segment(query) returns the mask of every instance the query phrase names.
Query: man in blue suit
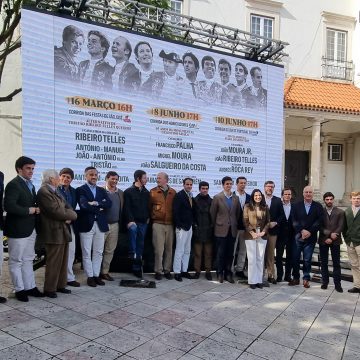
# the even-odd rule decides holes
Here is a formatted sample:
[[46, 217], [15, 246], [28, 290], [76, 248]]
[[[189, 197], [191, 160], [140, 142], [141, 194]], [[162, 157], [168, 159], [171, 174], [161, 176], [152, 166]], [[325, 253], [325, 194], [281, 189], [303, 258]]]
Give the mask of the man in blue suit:
[[28, 302], [28, 296], [39, 297], [45, 296], [36, 288], [33, 266], [33, 261], [35, 257], [35, 250], [34, 250], [36, 235], [36, 218], [40, 211], [36, 201], [36, 192], [31, 180], [35, 166], [35, 160], [22, 156], [16, 160], [15, 165], [17, 176], [7, 184], [5, 189], [4, 206], [6, 212], [7, 212], [4, 229], [4, 234], [8, 237], [9, 257], [9, 271], [15, 290], [15, 296], [19, 301]]
[[293, 253], [293, 279], [289, 282], [289, 286], [299, 285], [300, 281], [300, 261], [301, 253], [303, 253], [303, 285], [306, 289], [310, 287], [310, 277], [312, 257], [315, 245], [317, 241], [318, 232], [321, 226], [323, 217], [323, 210], [322, 206], [319, 202], [313, 201], [313, 190], [311, 186], [306, 186], [303, 191], [303, 196], [304, 200], [293, 205], [292, 214], [293, 225], [295, 233], [295, 247]]
[[182, 281], [182, 277], [192, 279], [192, 276], [188, 272], [188, 265], [190, 256], [192, 232], [192, 227], [194, 216], [193, 208], [192, 189], [193, 181], [190, 177], [183, 180], [183, 189], [175, 195], [173, 206], [173, 216], [176, 229], [176, 246], [173, 266], [175, 280]]
[[77, 201], [80, 207], [77, 224], [79, 229], [83, 260], [83, 265], [85, 272], [88, 277], [87, 284], [92, 287], [106, 284], [99, 278], [104, 246], [104, 234], [109, 230], [105, 210], [111, 207], [112, 203], [107, 194], [105, 189], [97, 186], [98, 172], [95, 167], [86, 167], [85, 174], [86, 183], [76, 189]]

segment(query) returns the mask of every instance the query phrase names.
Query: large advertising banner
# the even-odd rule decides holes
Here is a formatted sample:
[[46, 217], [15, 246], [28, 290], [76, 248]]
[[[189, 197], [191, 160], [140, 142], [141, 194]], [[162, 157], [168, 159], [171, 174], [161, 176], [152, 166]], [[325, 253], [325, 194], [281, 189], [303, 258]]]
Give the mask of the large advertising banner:
[[203, 180], [210, 183], [210, 194], [220, 192], [222, 178], [228, 174], [235, 180], [239, 175], [248, 178], [248, 190], [262, 186], [265, 180], [272, 180], [281, 185], [283, 130], [283, 67], [254, 62], [227, 54], [216, 52], [95, 24], [24, 9], [22, 13], [23, 99], [23, 153], [37, 160], [35, 183], [39, 183], [41, 171], [48, 168], [72, 167], [76, 173], [75, 186], [83, 184], [85, 167], [94, 166], [99, 170], [101, 182], [109, 170], [116, 171], [120, 176], [119, 187], [124, 188], [131, 186], [135, 169], [145, 169], [149, 178], [148, 188], [156, 185], [156, 173], [163, 171], [169, 175], [169, 183], [176, 189], [182, 188], [182, 178], [190, 176], [196, 184]]

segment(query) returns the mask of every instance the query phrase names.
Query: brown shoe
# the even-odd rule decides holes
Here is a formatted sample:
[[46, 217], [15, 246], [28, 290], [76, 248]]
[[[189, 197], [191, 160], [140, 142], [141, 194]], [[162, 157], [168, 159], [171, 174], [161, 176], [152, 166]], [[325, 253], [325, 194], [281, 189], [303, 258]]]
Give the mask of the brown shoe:
[[304, 288], [310, 288], [310, 284], [308, 280], [303, 280], [303, 284]]
[[100, 274], [100, 278], [108, 281], [114, 281], [114, 278], [112, 277], [107, 273], [108, 274]]
[[291, 286], [295, 286], [300, 284], [300, 280], [298, 279], [293, 279], [289, 281], [288, 285]]
[[105, 282], [100, 279], [102, 278], [98, 277], [94, 277], [94, 282], [95, 280], [96, 285], [104, 286], [105, 284]]
[[88, 277], [87, 280], [87, 285], [91, 287], [95, 287], [97, 286], [97, 282], [96, 284], [94, 277]]

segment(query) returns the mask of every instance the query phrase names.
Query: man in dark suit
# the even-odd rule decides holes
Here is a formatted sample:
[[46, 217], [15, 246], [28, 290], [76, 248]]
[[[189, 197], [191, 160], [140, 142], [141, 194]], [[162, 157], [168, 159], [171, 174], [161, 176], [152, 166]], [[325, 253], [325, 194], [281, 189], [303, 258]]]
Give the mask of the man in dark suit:
[[[246, 248], [244, 235], [245, 229], [243, 222], [243, 209], [245, 204], [249, 203], [250, 199], [250, 195], [245, 192], [245, 190], [247, 183], [247, 178], [241, 176], [236, 179], [236, 183], [237, 189], [233, 194], [238, 196], [240, 204], [240, 210], [238, 222], [237, 234], [235, 243], [234, 248], [234, 268], [238, 277], [242, 279], [248, 279], [244, 272], [245, 263], [246, 259]], [[238, 247], [237, 259], [235, 257]]]
[[233, 259], [233, 253], [235, 240], [237, 233], [237, 228], [240, 211], [240, 205], [238, 197], [233, 194], [231, 190], [233, 182], [231, 177], [225, 176], [222, 180], [223, 191], [214, 196], [210, 209], [211, 218], [214, 225], [214, 234], [216, 238], [217, 255], [216, 256], [218, 281], [222, 284], [224, 278], [230, 283], [234, 283], [231, 267]]
[[310, 287], [310, 277], [312, 256], [317, 239], [317, 234], [321, 226], [323, 218], [323, 209], [320, 203], [313, 200], [313, 188], [310, 186], [306, 186], [303, 191], [303, 196], [304, 200], [293, 205], [293, 225], [295, 233], [295, 246], [293, 256], [293, 278], [289, 283], [290, 286], [299, 285], [300, 281], [300, 261], [301, 253], [303, 253], [303, 285], [306, 289]]
[[35, 257], [35, 252], [34, 248], [36, 236], [35, 224], [36, 222], [36, 216], [40, 211], [37, 205], [35, 188], [31, 181], [35, 165], [35, 161], [29, 157], [22, 156], [15, 161], [15, 168], [18, 175], [8, 183], [5, 189], [4, 207], [7, 214], [5, 222], [4, 233], [8, 238], [9, 262], [9, 271], [15, 290], [15, 296], [19, 301], [28, 302], [28, 296], [41, 297], [44, 295], [36, 287], [33, 267], [33, 261]]
[[[3, 202], [4, 182], [4, 175], [0, 170], [0, 277], [2, 272], [3, 256], [3, 224], [4, 226], [3, 217]], [[4, 303], [7, 301], [5, 297], [0, 297], [0, 303]]]
[[190, 256], [192, 232], [192, 226], [194, 219], [192, 191], [193, 180], [190, 178], [185, 178], [183, 181], [183, 189], [175, 195], [173, 206], [173, 215], [175, 227], [176, 239], [176, 246], [173, 266], [175, 280], [182, 281], [182, 277], [190, 279], [194, 278], [188, 273], [188, 265]]
[[[75, 188], [70, 185], [74, 178], [74, 173], [72, 169], [68, 168], [64, 168], [60, 170], [60, 184], [58, 189], [60, 193], [68, 205], [75, 211], [77, 205], [76, 192]], [[69, 244], [68, 258], [67, 281], [67, 285], [75, 287], [80, 287], [80, 282], [76, 281], [75, 276], [73, 270], [73, 266], [75, 257], [76, 247], [76, 222], [71, 222], [69, 225], [71, 233], [71, 240]]]
[[[265, 256], [265, 266], [267, 274], [267, 281], [276, 285], [274, 260], [277, 238], [279, 230], [279, 225], [283, 218], [283, 207], [281, 199], [273, 194], [275, 187], [275, 183], [270, 180], [265, 182], [264, 187], [265, 201], [269, 209], [270, 215], [270, 224], [267, 239], [266, 249]], [[265, 278], [264, 285], [268, 285]]]
[[51, 298], [57, 298], [56, 292], [70, 294], [72, 290], [66, 289], [67, 279], [68, 251], [69, 241], [71, 240], [70, 223], [76, 220], [77, 216], [76, 212], [65, 201], [59, 193], [57, 189], [61, 178], [55, 170], [50, 169], [44, 171], [42, 175], [42, 185], [38, 192], [37, 197], [40, 210], [40, 220], [39, 238], [45, 244], [46, 254], [46, 263], [44, 289], [44, 295]]
[[98, 178], [98, 171], [93, 167], [86, 167], [85, 174], [86, 183], [76, 189], [77, 201], [80, 207], [77, 224], [80, 234], [80, 238], [83, 260], [83, 264], [85, 272], [88, 277], [87, 284], [92, 287], [99, 285], [105, 285], [104, 281], [99, 277], [101, 264], [103, 255], [104, 243], [104, 236], [105, 232], [109, 231], [105, 210], [111, 207], [111, 201], [108, 196], [105, 189], [96, 185]]
[[334, 195], [330, 192], [326, 192], [323, 196], [325, 206], [323, 210], [323, 222], [320, 229], [319, 242], [321, 265], [322, 283], [321, 288], [326, 291], [329, 281], [328, 262], [329, 250], [331, 251], [331, 255], [333, 266], [333, 278], [336, 291], [342, 293], [341, 280], [340, 253], [340, 246], [342, 242], [341, 235], [343, 230], [345, 217], [344, 216], [344, 211], [334, 206]]
[[[292, 194], [292, 190], [289, 188], [283, 188], [282, 193], [283, 210], [284, 212], [283, 217], [281, 222], [279, 225], [279, 230], [276, 243], [276, 258], [277, 278], [277, 282], [283, 281], [283, 275], [286, 282], [291, 281], [292, 259], [292, 255], [294, 246], [294, 234], [292, 222], [292, 206], [291, 202]], [[284, 275], [283, 262], [283, 255], [286, 248], [285, 277]]]

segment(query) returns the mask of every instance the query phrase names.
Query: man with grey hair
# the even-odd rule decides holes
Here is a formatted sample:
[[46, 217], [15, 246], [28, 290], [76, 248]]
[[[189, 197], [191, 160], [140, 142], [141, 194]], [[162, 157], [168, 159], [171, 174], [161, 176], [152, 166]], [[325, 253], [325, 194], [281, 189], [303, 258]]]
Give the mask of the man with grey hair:
[[46, 256], [46, 264], [44, 290], [44, 295], [53, 298], [57, 298], [57, 292], [68, 294], [72, 292], [65, 288], [67, 283], [68, 245], [71, 238], [70, 227], [70, 223], [78, 218], [76, 212], [67, 204], [63, 198], [57, 191], [60, 181], [59, 174], [54, 170], [50, 169], [44, 171], [42, 175], [42, 185], [37, 194], [37, 198], [40, 211], [40, 230], [38, 235], [40, 240], [45, 244]]
[[162, 271], [164, 271], [164, 275], [168, 280], [172, 279], [172, 275], [170, 274], [172, 263], [172, 253], [174, 233], [173, 224], [173, 203], [176, 191], [168, 186], [168, 175], [163, 172], [157, 173], [157, 186], [150, 190], [149, 209], [150, 207], [150, 217], [153, 223], [153, 231], [152, 235], [155, 259], [155, 280], [162, 280]]

